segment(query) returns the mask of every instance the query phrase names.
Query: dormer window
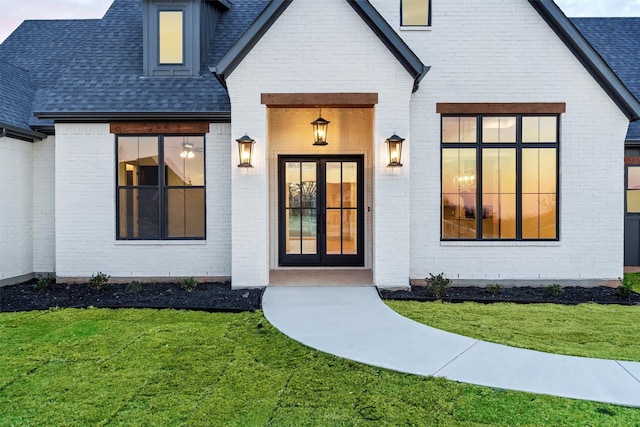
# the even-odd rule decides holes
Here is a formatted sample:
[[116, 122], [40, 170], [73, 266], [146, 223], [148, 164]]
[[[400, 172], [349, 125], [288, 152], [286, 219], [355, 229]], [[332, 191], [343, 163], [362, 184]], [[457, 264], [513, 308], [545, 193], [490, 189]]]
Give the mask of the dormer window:
[[184, 12], [181, 10], [160, 10], [158, 15], [159, 19], [158, 28], [159, 26], [159, 64], [184, 64]]
[[401, 0], [401, 26], [406, 27], [426, 27], [431, 25], [431, 0]]
[[151, 77], [193, 77], [199, 75], [201, 67], [201, 7], [210, 7], [200, 0], [144, 0], [144, 75]]
[[220, 14], [230, 9], [231, 4], [229, 0], [143, 0], [143, 76], [148, 77], [195, 77], [200, 75], [203, 66], [202, 60], [209, 47]]

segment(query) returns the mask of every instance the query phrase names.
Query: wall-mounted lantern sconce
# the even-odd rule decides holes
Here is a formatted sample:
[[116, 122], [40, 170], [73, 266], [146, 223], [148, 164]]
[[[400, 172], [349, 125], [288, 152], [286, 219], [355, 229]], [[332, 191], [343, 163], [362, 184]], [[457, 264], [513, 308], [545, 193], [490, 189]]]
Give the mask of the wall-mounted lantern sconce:
[[328, 145], [327, 140], [328, 126], [330, 122], [326, 120], [321, 117], [321, 109], [318, 117], [315, 121], [311, 123], [313, 127], [314, 142], [313, 146], [324, 146]]
[[393, 135], [386, 140], [388, 150], [388, 154], [389, 162], [388, 167], [402, 167], [401, 159], [402, 153], [402, 144], [405, 139], [400, 137], [394, 133]]
[[193, 144], [188, 142], [184, 142], [182, 145], [183, 150], [180, 154], [180, 157], [184, 159], [192, 159], [196, 156], [193, 150], [194, 149], [194, 145]]
[[236, 140], [238, 144], [239, 150], [239, 156], [240, 162], [237, 167], [251, 168], [253, 167], [251, 163], [252, 160], [253, 148], [255, 141], [245, 134], [242, 138]]

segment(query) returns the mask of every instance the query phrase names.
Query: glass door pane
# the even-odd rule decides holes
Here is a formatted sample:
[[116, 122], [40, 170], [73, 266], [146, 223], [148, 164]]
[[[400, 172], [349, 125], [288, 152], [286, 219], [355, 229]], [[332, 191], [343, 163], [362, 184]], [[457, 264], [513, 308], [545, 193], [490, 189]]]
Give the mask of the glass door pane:
[[326, 254], [335, 255], [347, 254], [352, 255], [357, 254], [358, 204], [358, 162], [326, 162]]
[[315, 162], [299, 162], [285, 162], [285, 184], [286, 188], [285, 207], [285, 236], [286, 254], [317, 254], [317, 208], [316, 204], [317, 186], [317, 167]]

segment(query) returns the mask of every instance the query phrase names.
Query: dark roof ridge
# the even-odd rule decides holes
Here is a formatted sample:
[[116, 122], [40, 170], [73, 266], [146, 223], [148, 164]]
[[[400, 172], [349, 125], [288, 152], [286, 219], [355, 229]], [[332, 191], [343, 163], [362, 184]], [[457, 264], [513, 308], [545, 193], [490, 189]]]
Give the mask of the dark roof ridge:
[[529, 2], [547, 23], [592, 76], [600, 85], [631, 122], [640, 119], [640, 103], [631, 91], [621, 80], [601, 56], [556, 4], [551, 0], [529, 0]]

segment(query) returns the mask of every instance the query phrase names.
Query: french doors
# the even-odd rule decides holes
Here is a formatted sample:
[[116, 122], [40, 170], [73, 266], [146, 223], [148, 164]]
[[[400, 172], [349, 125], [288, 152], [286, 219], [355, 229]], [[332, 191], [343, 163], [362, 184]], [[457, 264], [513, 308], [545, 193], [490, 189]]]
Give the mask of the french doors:
[[279, 266], [364, 266], [364, 181], [363, 156], [279, 156], [279, 175]]

